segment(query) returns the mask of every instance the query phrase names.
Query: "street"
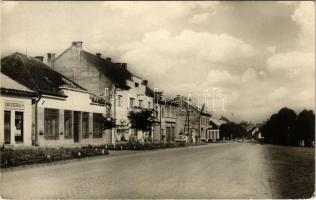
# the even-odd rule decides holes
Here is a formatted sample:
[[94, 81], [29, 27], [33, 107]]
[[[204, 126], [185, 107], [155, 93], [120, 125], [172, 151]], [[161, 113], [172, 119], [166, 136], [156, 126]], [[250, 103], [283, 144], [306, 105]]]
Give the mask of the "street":
[[[286, 166], [282, 161], [274, 162], [268, 152], [275, 147], [251, 143], [221, 143], [183, 148], [136, 152], [114, 152], [110, 155], [105, 157], [44, 166], [36, 166], [24, 169], [8, 170], [1, 172], [1, 198], [80, 198], [84, 199], [109, 198], [223, 198], [281, 198], [290, 196], [295, 194], [299, 188], [292, 184], [290, 190], [292, 194], [284, 192], [280, 186], [287, 187], [287, 180], [274, 170], [276, 166]], [[297, 166], [297, 170], [303, 170], [308, 174], [306, 178], [299, 175], [300, 171], [294, 172], [302, 181], [313, 180], [310, 188], [314, 188], [314, 161], [307, 167], [310, 171]], [[308, 149], [307, 159], [314, 158], [313, 149]]]

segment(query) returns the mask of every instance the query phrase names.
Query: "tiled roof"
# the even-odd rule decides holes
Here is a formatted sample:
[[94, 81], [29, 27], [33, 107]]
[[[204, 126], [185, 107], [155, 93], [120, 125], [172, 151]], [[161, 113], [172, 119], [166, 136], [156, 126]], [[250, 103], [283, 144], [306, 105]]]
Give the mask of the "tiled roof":
[[17, 52], [1, 59], [1, 72], [21, 84], [35, 92], [40, 94], [44, 94], [58, 96], [67, 97], [63, 93], [60, 87], [65, 87], [74, 89], [85, 90], [85, 89], [69, 79], [65, 77], [61, 74], [55, 71], [41, 61], [37, 59]]
[[100, 69], [102, 71], [103, 71], [106, 76], [120, 88], [123, 89], [129, 89], [129, 86], [126, 85], [126, 80], [131, 80], [132, 75], [129, 71], [118, 64], [113, 63], [102, 58], [98, 56], [82, 50], [82, 51], [81, 55], [85, 57], [87, 60], [89, 62]]

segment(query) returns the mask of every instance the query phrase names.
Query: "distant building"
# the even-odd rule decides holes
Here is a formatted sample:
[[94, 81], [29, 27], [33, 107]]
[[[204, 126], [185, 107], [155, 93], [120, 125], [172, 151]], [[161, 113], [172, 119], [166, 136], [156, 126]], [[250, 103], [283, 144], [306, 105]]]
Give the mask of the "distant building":
[[[61, 74], [55, 71], [41, 61], [43, 57], [35, 58], [18, 53], [14, 53], [6, 57], [1, 60], [1, 72], [36, 94], [32, 99], [32, 106], [30, 103], [31, 99], [24, 100], [24, 111], [19, 118], [25, 119], [23, 128], [20, 133], [29, 134], [29, 129], [32, 129], [32, 139], [25, 138], [28, 145], [32, 141], [33, 144], [41, 146], [78, 146], [90, 144], [104, 144], [111, 143], [111, 129], [105, 129], [108, 122], [109, 111], [107, 102], [96, 98], [84, 88]], [[5, 111], [9, 111], [10, 107], [4, 107]], [[32, 107], [32, 113], [28, 110]], [[15, 116], [19, 112], [15, 112]], [[29, 128], [30, 122], [31, 119], [31, 125]]]
[[[157, 102], [157, 113], [158, 119], [157, 119], [160, 123], [160, 132], [159, 129], [154, 130], [156, 132], [154, 136], [154, 142], [172, 143], [175, 142], [175, 141], [176, 136], [180, 133], [176, 133], [177, 121], [177, 112], [176, 107], [172, 106], [172, 101], [164, 100], [166, 101], [162, 100]], [[158, 128], [159, 127], [157, 125], [156, 128]]]
[[219, 129], [221, 125], [227, 123], [226, 121], [214, 118], [215, 117], [211, 117], [209, 120], [209, 127], [204, 138], [206, 142], [213, 142], [219, 140], [220, 140], [220, 129]]
[[187, 135], [189, 138], [190, 142], [197, 143], [201, 142], [201, 136], [205, 133], [209, 126], [208, 121], [211, 116], [212, 115], [207, 112], [193, 104], [191, 101], [182, 97], [178, 96], [173, 101], [173, 106], [174, 104], [177, 110], [177, 125], [176, 129], [177, 135], [182, 134]]

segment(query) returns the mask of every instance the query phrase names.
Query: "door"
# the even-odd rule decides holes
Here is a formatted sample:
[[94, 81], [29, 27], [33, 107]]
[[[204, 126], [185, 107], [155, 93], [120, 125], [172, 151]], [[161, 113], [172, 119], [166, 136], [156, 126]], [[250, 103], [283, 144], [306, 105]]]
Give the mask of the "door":
[[11, 111], [4, 111], [4, 140], [5, 144], [10, 144], [11, 142]]
[[74, 142], [79, 142], [80, 138], [79, 136], [80, 130], [80, 112], [76, 111], [74, 113]]
[[23, 112], [15, 112], [15, 142], [18, 143], [23, 143]]

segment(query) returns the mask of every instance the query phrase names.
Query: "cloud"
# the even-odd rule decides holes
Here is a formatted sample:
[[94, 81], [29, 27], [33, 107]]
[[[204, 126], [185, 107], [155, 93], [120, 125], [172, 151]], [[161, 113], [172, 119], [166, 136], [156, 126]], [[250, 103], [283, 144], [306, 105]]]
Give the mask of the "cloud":
[[308, 76], [310, 79], [310, 75], [314, 76], [315, 66], [315, 55], [312, 53], [307, 53], [295, 51], [296, 52], [292, 52], [276, 54], [270, 57], [267, 61], [267, 67], [270, 72], [274, 73], [278, 73], [278, 75], [284, 75], [289, 78], [293, 80], [294, 79], [298, 80], [302, 79], [303, 76], [305, 80]]
[[302, 1], [291, 17], [293, 21], [297, 23], [300, 27], [301, 28], [300, 39], [300, 45], [304, 48], [308, 50], [314, 50], [315, 46], [315, 3], [312, 1]]
[[276, 89], [272, 91], [273, 92], [269, 94], [268, 98], [271, 100], [278, 100], [286, 98], [288, 98], [289, 93], [290, 94], [289, 90], [283, 87], [280, 87]]
[[185, 30], [178, 34], [172, 35], [168, 30], [160, 30], [158, 31], [146, 33], [141, 41], [122, 45], [121, 48], [126, 50], [121, 59], [129, 62], [139, 74], [142, 74], [155, 82], [160, 82], [160, 75], [162, 75], [173, 84], [177, 81], [177, 84], [188, 83], [186, 82], [197, 83], [206, 79], [209, 70], [214, 70], [231, 62], [236, 59], [246, 59], [252, 56], [255, 51], [252, 46], [237, 38], [224, 34], [215, 34], [204, 32], [198, 32], [191, 30]]
[[191, 19], [190, 20], [191, 23], [196, 24], [206, 24], [208, 22], [208, 18], [210, 14], [208, 13], [201, 13], [203, 14], [199, 14], [193, 15]]

